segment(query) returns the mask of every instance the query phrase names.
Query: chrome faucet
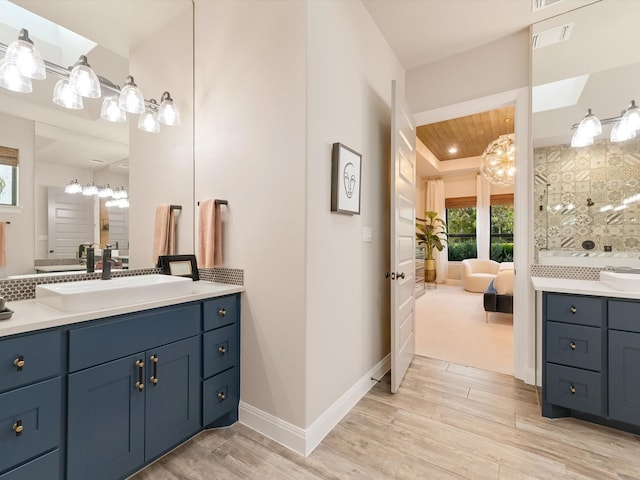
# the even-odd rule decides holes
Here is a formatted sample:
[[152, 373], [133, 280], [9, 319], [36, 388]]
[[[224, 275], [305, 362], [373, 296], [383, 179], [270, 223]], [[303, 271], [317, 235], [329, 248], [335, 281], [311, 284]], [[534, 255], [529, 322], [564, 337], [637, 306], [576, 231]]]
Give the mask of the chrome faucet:
[[117, 263], [111, 257], [111, 245], [106, 244], [102, 252], [102, 273], [101, 280], [107, 280], [111, 279], [111, 265]]

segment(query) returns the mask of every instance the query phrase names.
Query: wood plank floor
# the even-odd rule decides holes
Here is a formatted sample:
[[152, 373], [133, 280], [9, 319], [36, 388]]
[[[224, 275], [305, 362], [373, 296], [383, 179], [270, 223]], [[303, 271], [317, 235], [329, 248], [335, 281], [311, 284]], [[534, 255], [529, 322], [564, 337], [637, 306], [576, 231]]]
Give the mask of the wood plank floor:
[[574, 480], [640, 480], [640, 437], [571, 418], [550, 420], [541, 417], [535, 389], [511, 377], [422, 357], [415, 357], [399, 392], [391, 396], [388, 376], [371, 390], [307, 458], [298, 455], [242, 425], [202, 433], [132, 478], [136, 480], [171, 480], [254, 479], [258, 480], [329, 479], [377, 480], [381, 479], [420, 480], [497, 480], [567, 479]]

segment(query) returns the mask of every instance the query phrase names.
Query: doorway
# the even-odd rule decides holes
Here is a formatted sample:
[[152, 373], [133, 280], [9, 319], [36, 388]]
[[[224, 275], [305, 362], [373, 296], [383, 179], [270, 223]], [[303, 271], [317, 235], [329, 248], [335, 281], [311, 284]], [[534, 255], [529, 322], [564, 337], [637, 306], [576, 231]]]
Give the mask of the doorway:
[[531, 384], [535, 383], [535, 327], [533, 290], [530, 284], [528, 272], [533, 254], [533, 241], [529, 238], [532, 231], [531, 186], [533, 176], [529, 135], [529, 92], [527, 87], [515, 90], [414, 114], [416, 125], [428, 124], [490, 110], [511, 104], [515, 105], [516, 174], [515, 179], [514, 208], [515, 213], [514, 242], [517, 246], [514, 257], [514, 294], [513, 317], [513, 376]]

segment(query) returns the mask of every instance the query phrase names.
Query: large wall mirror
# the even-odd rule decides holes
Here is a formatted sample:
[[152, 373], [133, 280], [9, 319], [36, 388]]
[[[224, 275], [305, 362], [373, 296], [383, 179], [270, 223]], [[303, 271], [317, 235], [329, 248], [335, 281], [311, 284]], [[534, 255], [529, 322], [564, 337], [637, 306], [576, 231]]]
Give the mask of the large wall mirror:
[[[163, 128], [192, 128], [188, 126], [162, 127], [159, 133], [141, 132], [138, 128], [139, 114], [127, 114], [127, 121], [115, 123], [100, 118], [103, 98], [114, 93], [104, 90], [101, 98], [83, 98], [83, 109], [68, 109], [53, 103], [54, 89], [61, 77], [49, 74], [45, 80], [32, 80], [32, 93], [16, 93], [0, 87], [0, 146], [20, 150], [19, 168], [20, 184], [18, 207], [0, 207], [0, 221], [7, 222], [6, 267], [0, 269], [0, 278], [35, 273], [35, 264], [54, 264], [61, 259], [78, 259], [83, 242], [116, 247], [125, 267], [128, 262], [129, 237], [136, 225], [129, 225], [129, 212], [136, 205], [107, 207], [107, 198], [65, 193], [65, 186], [75, 180], [82, 186], [93, 184], [129, 192], [129, 142], [139, 136], [163, 135]], [[129, 59], [132, 52], [149, 51], [149, 43], [166, 31], [192, 41], [192, 0], [155, 1], [151, 0], [109, 0], [88, 2], [80, 0], [51, 0], [46, 2], [30, 0], [0, 0], [0, 42], [7, 45], [16, 40], [21, 28], [26, 28], [32, 41], [45, 60], [65, 68], [73, 66], [81, 55], [86, 55], [89, 63], [98, 75], [122, 87], [128, 74], [134, 76]], [[192, 111], [191, 93], [183, 95], [173, 87], [171, 94], [181, 111]], [[154, 99], [160, 104], [162, 92], [154, 89], [164, 82], [157, 80], [152, 91], [146, 90], [143, 83], [137, 84], [146, 100]], [[193, 72], [184, 72], [184, 85], [191, 88]], [[178, 53], [163, 51], [153, 53], [158, 57]], [[140, 70], [141, 60], [138, 52], [135, 64]], [[0, 61], [5, 56], [0, 49]]]
[[[640, 12], [640, 2], [603, 0], [533, 25], [534, 47], [532, 54], [532, 91], [534, 166], [534, 207], [536, 260], [543, 264], [604, 266], [617, 264], [627, 265], [631, 256], [637, 261], [640, 248], [640, 133], [619, 119], [634, 101], [640, 104], [640, 51], [630, 39]], [[602, 133], [587, 135], [587, 139], [575, 137], [576, 127], [590, 110], [601, 122]], [[612, 129], [623, 127], [629, 132], [612, 140]]]

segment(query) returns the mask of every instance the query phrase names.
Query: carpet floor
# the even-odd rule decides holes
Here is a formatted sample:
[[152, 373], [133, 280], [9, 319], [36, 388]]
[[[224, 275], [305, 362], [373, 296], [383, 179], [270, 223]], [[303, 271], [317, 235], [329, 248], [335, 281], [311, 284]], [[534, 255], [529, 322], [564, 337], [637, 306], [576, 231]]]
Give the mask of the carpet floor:
[[438, 284], [436, 289], [427, 289], [425, 294], [416, 300], [416, 354], [428, 357], [499, 373], [513, 375], [513, 315], [493, 312], [489, 314], [489, 322], [485, 324], [485, 312], [483, 306], [483, 294], [467, 292], [460, 285]]

